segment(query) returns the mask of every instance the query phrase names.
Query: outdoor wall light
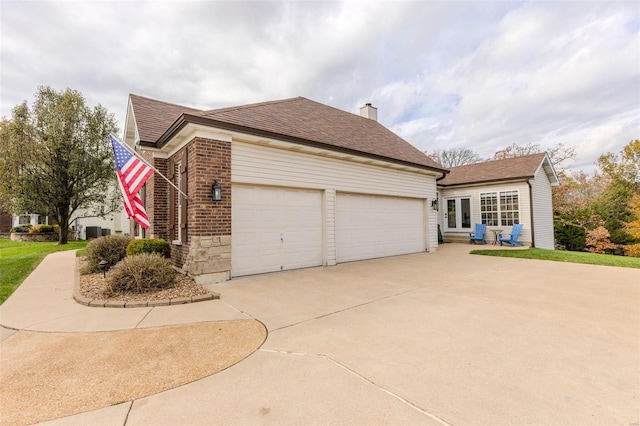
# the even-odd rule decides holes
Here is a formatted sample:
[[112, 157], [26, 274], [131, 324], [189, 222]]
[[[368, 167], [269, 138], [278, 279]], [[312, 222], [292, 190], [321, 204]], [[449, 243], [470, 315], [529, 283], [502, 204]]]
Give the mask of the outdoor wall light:
[[217, 180], [213, 182], [212, 189], [212, 193], [213, 201], [221, 201], [221, 187]]
[[431, 205], [432, 209], [438, 211], [439, 209], [439, 201], [436, 197], [436, 199], [432, 200]]

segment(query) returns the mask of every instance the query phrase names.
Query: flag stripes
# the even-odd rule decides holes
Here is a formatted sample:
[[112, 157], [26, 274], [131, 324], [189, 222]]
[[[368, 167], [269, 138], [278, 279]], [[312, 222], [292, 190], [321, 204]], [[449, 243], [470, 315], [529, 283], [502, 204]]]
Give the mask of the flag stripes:
[[142, 200], [138, 193], [141, 188], [153, 173], [153, 169], [138, 158], [125, 148], [122, 143], [115, 136], [110, 135], [114, 155], [116, 170], [119, 186], [123, 196], [124, 207], [128, 218], [132, 219], [146, 230], [150, 225]]

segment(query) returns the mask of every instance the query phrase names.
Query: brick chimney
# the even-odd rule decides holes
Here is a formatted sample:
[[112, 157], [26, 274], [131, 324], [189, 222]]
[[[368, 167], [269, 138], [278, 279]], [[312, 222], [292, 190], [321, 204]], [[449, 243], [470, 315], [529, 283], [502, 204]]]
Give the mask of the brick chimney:
[[360, 115], [363, 117], [371, 119], [375, 121], [377, 121], [377, 108], [373, 107], [371, 103], [366, 103], [365, 106], [361, 107], [360, 110]]

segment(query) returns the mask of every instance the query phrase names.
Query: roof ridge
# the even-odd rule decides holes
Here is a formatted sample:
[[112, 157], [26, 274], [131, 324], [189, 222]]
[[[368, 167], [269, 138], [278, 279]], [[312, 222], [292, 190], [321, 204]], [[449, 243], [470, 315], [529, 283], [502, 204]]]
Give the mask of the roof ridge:
[[458, 169], [458, 168], [474, 166], [480, 166], [485, 165], [489, 163], [504, 161], [510, 161], [518, 159], [522, 159], [527, 157], [531, 157], [543, 155], [546, 155], [546, 152], [540, 152], [538, 153], [529, 154], [513, 157], [504, 158], [496, 159], [492, 159], [474, 163], [456, 166], [449, 167], [449, 170]]
[[289, 102], [302, 99], [307, 99], [300, 96], [296, 97], [283, 99], [279, 100], [267, 101], [255, 103], [236, 106], [225, 107], [203, 111], [203, 116], [212, 116], [221, 113], [232, 111], [244, 110], [249, 109], [270, 105]]
[[172, 103], [156, 99], [131, 93], [130, 92], [129, 97], [134, 97], [145, 100], [170, 106], [199, 111], [205, 111], [203, 110], [198, 108], [186, 106], [184, 105]]

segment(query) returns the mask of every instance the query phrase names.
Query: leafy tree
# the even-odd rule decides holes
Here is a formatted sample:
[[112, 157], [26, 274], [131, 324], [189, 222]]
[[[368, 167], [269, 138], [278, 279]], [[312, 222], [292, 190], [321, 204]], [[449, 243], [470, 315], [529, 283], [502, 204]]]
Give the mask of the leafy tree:
[[496, 151], [492, 159], [497, 160], [522, 156], [545, 152], [547, 153], [554, 168], [558, 174], [565, 175], [565, 165], [563, 164], [565, 161], [575, 159], [575, 147], [566, 147], [561, 142], [545, 150], [543, 150], [539, 144], [533, 143], [529, 143], [525, 145], [517, 145], [515, 143], [501, 150]]
[[634, 221], [634, 215], [632, 211], [631, 201], [634, 196], [640, 194], [640, 140], [634, 140], [625, 145], [619, 156], [612, 153], [603, 154], [598, 160], [598, 165], [607, 184], [604, 192], [595, 203], [594, 207], [599, 216], [604, 220], [604, 225], [611, 234], [611, 241], [616, 244], [625, 245], [633, 243], [636, 239], [626, 231], [626, 224]]
[[627, 246], [629, 256], [640, 257], [640, 195], [634, 195], [629, 203], [634, 219], [626, 224], [626, 231], [634, 238], [639, 242], [635, 244], [631, 244]]
[[425, 152], [425, 154], [441, 165], [446, 168], [482, 162], [482, 158], [475, 152], [466, 148], [452, 148], [448, 149], [437, 150], [432, 153]]
[[69, 89], [59, 92], [49, 87], [39, 87], [35, 101], [30, 109], [25, 102], [13, 108], [11, 119], [3, 121], [0, 130], [0, 198], [15, 212], [30, 212], [54, 215], [60, 227], [59, 244], [66, 244], [70, 217], [79, 209], [93, 209], [104, 215], [110, 211], [104, 208], [109, 188], [116, 180], [108, 134], [117, 132], [115, 117], [100, 105], [90, 109], [80, 92]]

